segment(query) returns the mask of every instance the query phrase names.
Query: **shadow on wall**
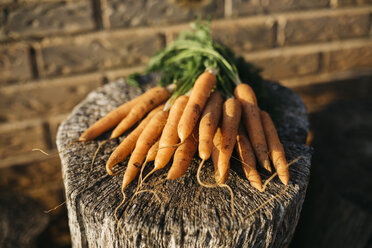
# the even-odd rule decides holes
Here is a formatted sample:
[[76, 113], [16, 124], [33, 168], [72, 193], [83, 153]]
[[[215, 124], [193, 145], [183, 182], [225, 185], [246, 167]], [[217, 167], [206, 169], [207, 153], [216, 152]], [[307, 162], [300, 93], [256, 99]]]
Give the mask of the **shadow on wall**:
[[[362, 95], [354, 95], [354, 99], [336, 101], [319, 111], [310, 115], [314, 137], [312, 145], [315, 149], [313, 158], [311, 179], [298, 226], [291, 247], [372, 247], [372, 196], [370, 192], [372, 185], [372, 100], [365, 91]], [[350, 96], [355, 92], [362, 90], [364, 85], [362, 80], [349, 83], [349, 90], [344, 93]], [[364, 79], [364, 82], [371, 84], [372, 78]]]

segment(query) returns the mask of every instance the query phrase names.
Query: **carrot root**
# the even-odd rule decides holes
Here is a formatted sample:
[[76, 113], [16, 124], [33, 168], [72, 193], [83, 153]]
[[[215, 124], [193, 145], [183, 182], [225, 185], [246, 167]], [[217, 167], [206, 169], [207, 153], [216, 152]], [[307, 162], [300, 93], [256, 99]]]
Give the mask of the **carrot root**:
[[198, 128], [194, 128], [193, 133], [186, 139], [182, 145], [178, 146], [178, 147], [175, 151], [174, 155], [173, 162], [169, 171], [168, 172], [167, 179], [175, 179], [180, 177], [184, 175], [189, 167], [192, 160], [196, 151], [197, 151], [198, 141], [197, 137], [198, 135]]
[[[277, 194], [271, 198], [267, 200], [259, 206], [244, 217], [244, 219], [248, 218], [268, 204], [271, 201], [279, 197], [285, 193], [289, 188], [289, 187], [290, 186], [286, 185], [283, 191]], [[263, 185], [262, 191], [260, 192], [264, 192], [266, 189], [269, 182], [279, 174], [276, 171], [274, 174], [267, 179]], [[291, 161], [288, 165], [289, 166], [295, 163], [301, 159], [303, 158], [300, 156]]]
[[229, 190], [231, 198], [230, 200], [231, 206], [232, 216], [235, 216], [235, 212], [234, 199], [234, 194], [230, 186], [226, 184], [218, 184], [218, 187], [225, 188], [227, 188]]
[[283, 182], [284, 185], [287, 185], [290, 177], [288, 168], [288, 164], [285, 156], [285, 152], [283, 147], [280, 141], [274, 124], [269, 114], [264, 111], [260, 111], [261, 121], [262, 119], [262, 124], [266, 139], [271, 159], [274, 166], [278, 174], [279, 179]]
[[76, 140], [72, 141], [61, 151], [54, 153], [50, 154], [43, 150], [44, 149], [38, 148], [34, 148], [30, 151], [38, 151], [47, 156], [57, 156], [62, 153], [64, 152], [73, 145], [80, 142], [79, 140]]
[[216, 82], [216, 76], [209, 72], [204, 72], [199, 76], [194, 84], [189, 100], [187, 103], [183, 113], [179, 121], [177, 129], [178, 135], [181, 141], [181, 142], [187, 139], [192, 132], [203, 110], [211, 91], [214, 86]]
[[156, 114], [161, 111], [161, 110], [164, 106], [165, 105], [161, 105], [151, 111], [138, 125], [119, 145], [113, 152], [106, 163], [106, 170], [109, 175], [115, 175], [115, 174], [112, 170], [113, 166], [121, 162], [132, 152], [139, 137], [145, 128], [154, 116]]
[[123, 198], [119, 205], [115, 208], [114, 213], [114, 215], [116, 222], [119, 222], [118, 214], [117, 213], [120, 207], [124, 204], [126, 199], [126, 195], [124, 191], [124, 190], [121, 191]]
[[199, 184], [204, 187], [209, 188], [213, 188], [217, 187], [217, 184], [211, 184], [205, 183], [201, 180], [200, 175], [202, 167], [204, 164], [205, 160], [203, 159], [200, 163], [198, 167], [197, 173], [196, 177]]
[[87, 186], [88, 180], [93, 170], [93, 167], [94, 163], [99, 151], [103, 145], [107, 143], [110, 140], [108, 139], [104, 141], [100, 144], [98, 146], [94, 154], [91, 162], [90, 169], [87, 176], [86, 176], [83, 188], [79, 191], [79, 193], [83, 192]]
[[279, 193], [276, 194], [276, 195], [262, 203], [262, 204], [245, 216], [244, 219], [246, 219], [251, 216], [258, 211], [268, 204], [270, 202], [284, 194], [288, 189], [289, 188], [288, 185], [286, 185], [283, 191]]
[[60, 207], [66, 204], [66, 201], [63, 201], [63, 202], [52, 208], [44, 211], [43, 212], [47, 214], [58, 209]]
[[234, 91], [235, 96], [242, 105], [244, 124], [256, 155], [258, 161], [261, 166], [270, 172], [271, 172], [270, 161], [267, 155], [268, 153], [268, 149], [265, 137], [265, 134], [262, 125], [259, 108], [257, 104], [257, 100], [254, 92], [252, 88], [247, 84], [242, 84], [237, 85]]

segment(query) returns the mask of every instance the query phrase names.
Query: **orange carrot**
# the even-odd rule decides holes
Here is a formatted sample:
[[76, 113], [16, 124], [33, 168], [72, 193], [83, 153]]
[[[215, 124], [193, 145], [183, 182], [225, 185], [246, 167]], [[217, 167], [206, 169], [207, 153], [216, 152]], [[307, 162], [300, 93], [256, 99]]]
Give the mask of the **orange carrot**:
[[242, 127], [240, 127], [238, 132], [236, 145], [235, 148], [239, 155], [239, 157], [242, 163], [242, 168], [244, 172], [246, 177], [249, 181], [253, 187], [254, 187], [260, 191], [262, 191], [262, 181], [260, 176], [257, 170], [256, 169], [256, 160], [253, 149]]
[[91, 126], [83, 132], [79, 138], [79, 141], [84, 142], [86, 142], [94, 139], [106, 131], [110, 130], [111, 129], [116, 125], [128, 114], [132, 107], [139, 102], [142, 96], [142, 95], [132, 100], [121, 105], [117, 108], [113, 110], [103, 117], [101, 118], [97, 121]]
[[218, 171], [219, 173], [216, 178], [216, 182], [219, 184], [224, 184], [228, 177], [229, 163], [236, 141], [236, 137], [238, 133], [238, 130], [241, 117], [241, 106], [238, 100], [234, 98], [229, 98], [224, 102], [223, 107], [223, 112], [221, 132], [222, 137], [221, 144], [221, 148], [219, 152], [218, 163]]
[[215, 174], [215, 178], [218, 178], [220, 173], [219, 171], [218, 164], [218, 160], [220, 152], [222, 145], [222, 137], [221, 128], [217, 128], [216, 132], [213, 139], [212, 153], [211, 155], [214, 166]]
[[245, 84], [240, 84], [235, 88], [234, 93], [235, 96], [241, 104], [243, 109], [244, 115], [243, 114], [244, 123], [257, 158], [260, 164], [267, 170], [271, 172], [270, 162], [268, 156], [268, 150], [264, 132], [261, 121], [260, 115], [260, 111], [258, 107], [256, 97], [252, 89], [249, 85]]
[[159, 145], [159, 140], [153, 145], [152, 145], [147, 154], [146, 161], [149, 162], [154, 161], [156, 157], [158, 151]]
[[177, 134], [177, 126], [178, 124], [184, 109], [188, 101], [189, 97], [187, 96], [179, 96], [176, 100], [170, 110], [169, 117], [160, 138], [159, 144], [159, 148], [155, 159], [154, 166], [156, 169], [160, 169], [164, 167], [170, 160], [176, 148], [175, 145], [179, 142], [179, 138]]
[[[219, 164], [219, 160], [221, 157], [221, 152], [223, 148], [222, 146], [223, 136], [221, 128], [218, 128], [214, 136], [213, 143], [212, 153], [211, 155], [213, 163], [214, 164], [216, 184], [209, 184], [201, 183], [200, 179], [198, 179], [199, 184], [200, 184], [205, 187], [212, 188], [217, 187], [217, 186], [225, 188], [229, 190], [231, 197], [231, 210], [233, 215], [235, 215], [234, 204], [234, 195], [232, 190], [228, 185], [224, 183], [227, 179], [228, 173], [223, 174], [226, 177], [221, 178], [220, 175], [221, 174]], [[230, 166], [229, 159], [227, 162], [227, 167], [229, 168]]]
[[285, 155], [284, 149], [280, 141], [275, 127], [269, 114], [264, 111], [260, 112], [267, 143], [269, 148], [270, 156], [274, 166], [278, 174], [279, 179], [284, 183], [282, 184], [288, 185], [289, 179], [289, 173], [288, 164]]
[[195, 153], [197, 149], [198, 143], [197, 137], [198, 129], [199, 128], [195, 127], [193, 133], [176, 149], [172, 165], [169, 171], [168, 172], [167, 179], [175, 179], [181, 177], [187, 170]]
[[115, 174], [112, 171], [113, 166], [123, 161], [133, 150], [138, 139], [138, 138], [144, 129], [149, 123], [150, 121], [156, 113], [160, 112], [164, 106], [165, 105], [161, 105], [156, 108], [149, 113], [141, 122], [120, 144], [113, 152], [110, 156], [106, 164], [106, 170], [108, 174], [113, 175]]
[[206, 102], [216, 82], [216, 77], [213, 73], [209, 72], [204, 72], [199, 76], [194, 85], [188, 102], [182, 115], [178, 125], [178, 135], [182, 143], [192, 132], [200, 116], [200, 115], [204, 108]]
[[160, 87], [156, 87], [151, 89], [144, 93], [141, 99], [131, 110], [128, 114], [116, 127], [111, 134], [110, 139], [116, 138], [118, 137], [130, 128], [142, 118], [146, 113], [166, 100], [169, 96], [169, 92], [166, 88]]
[[199, 153], [199, 157], [203, 160], [207, 160], [211, 155], [213, 143], [213, 138], [219, 122], [221, 114], [222, 104], [223, 100], [221, 94], [216, 91], [211, 94], [211, 95], [202, 114], [199, 126], [199, 148], [198, 146]]
[[126, 188], [129, 183], [135, 178], [141, 166], [144, 161], [147, 154], [152, 145], [157, 141], [162, 132], [167, 120], [169, 112], [167, 111], [161, 111], [156, 113], [149, 123], [142, 132], [138, 139], [134, 150], [133, 151], [123, 178], [122, 191]]

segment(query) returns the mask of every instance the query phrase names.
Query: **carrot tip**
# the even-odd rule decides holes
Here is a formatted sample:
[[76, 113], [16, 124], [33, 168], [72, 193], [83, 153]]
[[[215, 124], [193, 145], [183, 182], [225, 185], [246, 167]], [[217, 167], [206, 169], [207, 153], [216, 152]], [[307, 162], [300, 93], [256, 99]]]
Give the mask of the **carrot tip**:
[[166, 180], [168, 180], [177, 179], [169, 175], [167, 175]]
[[279, 177], [279, 178], [284, 185], [287, 186], [289, 182], [289, 179], [286, 177]]
[[271, 173], [272, 173], [272, 168], [271, 170], [270, 162], [266, 160], [264, 163], [263, 167], [268, 171]]
[[116, 175], [118, 173], [114, 173], [111, 169], [106, 169], [107, 173], [112, 176]]
[[261, 184], [257, 182], [251, 182], [251, 186], [255, 188], [261, 192], [262, 192], [262, 188], [263, 190], [262, 185], [263, 184]]

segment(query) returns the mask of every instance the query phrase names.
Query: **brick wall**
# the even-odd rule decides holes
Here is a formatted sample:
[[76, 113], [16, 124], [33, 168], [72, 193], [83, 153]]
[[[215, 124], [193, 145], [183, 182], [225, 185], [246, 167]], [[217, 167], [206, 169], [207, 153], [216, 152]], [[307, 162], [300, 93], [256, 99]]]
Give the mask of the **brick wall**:
[[[267, 79], [279, 80], [285, 85], [301, 92], [310, 92], [305, 90], [337, 80], [350, 82], [355, 78], [372, 75], [372, 0], [366, 0], [202, 0], [198, 1], [176, 0], [64, 0], [0, 0], [0, 186], [24, 192], [42, 201], [46, 208], [52, 207], [63, 197], [59, 161], [30, 151], [34, 146], [55, 153], [55, 138], [58, 125], [74, 106], [96, 87], [143, 68], [153, 53], [167, 44], [197, 16], [205, 17], [211, 15], [214, 19], [212, 26], [215, 38], [225, 43], [247, 60], [263, 68], [263, 74]], [[304, 96], [310, 111], [316, 111], [325, 102]], [[39, 176], [52, 176], [46, 181], [48, 188], [43, 188]]]

